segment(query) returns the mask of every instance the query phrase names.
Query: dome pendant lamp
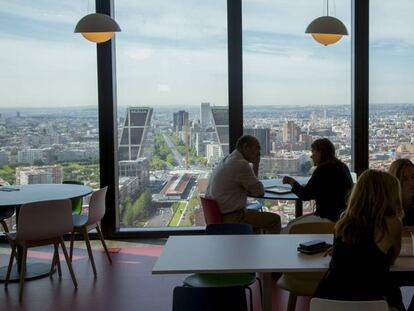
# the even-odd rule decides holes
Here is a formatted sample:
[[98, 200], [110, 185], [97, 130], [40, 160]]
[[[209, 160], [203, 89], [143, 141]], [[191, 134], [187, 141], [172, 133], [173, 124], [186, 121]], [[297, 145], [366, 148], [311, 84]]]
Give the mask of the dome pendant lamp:
[[337, 42], [345, 35], [349, 35], [346, 26], [338, 19], [329, 15], [329, 0], [327, 0], [327, 11], [326, 16], [322, 16], [317, 18], [310, 23], [305, 32], [311, 34], [314, 39], [318, 42], [326, 46]]
[[115, 32], [120, 32], [121, 30], [118, 24], [109, 16], [105, 14], [97, 13], [93, 13], [87, 15], [80, 19], [75, 28], [74, 33], [80, 33], [88, 40], [92, 42], [101, 43], [108, 41], [112, 38]]

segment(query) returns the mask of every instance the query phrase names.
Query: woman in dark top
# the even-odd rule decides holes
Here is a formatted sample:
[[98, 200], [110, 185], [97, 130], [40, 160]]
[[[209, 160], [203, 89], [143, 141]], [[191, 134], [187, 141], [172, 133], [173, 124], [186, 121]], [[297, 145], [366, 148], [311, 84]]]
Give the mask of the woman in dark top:
[[306, 186], [302, 186], [294, 179], [288, 176], [283, 177], [283, 183], [292, 185], [292, 192], [296, 194], [301, 200], [316, 200], [316, 212], [313, 214], [322, 218], [326, 218], [334, 222], [338, 220], [340, 214], [345, 210], [347, 198], [353, 184], [351, 176], [348, 167], [335, 156], [335, 147], [328, 139], [324, 138], [315, 140], [311, 145], [312, 159], [316, 168]]
[[408, 159], [398, 159], [392, 163], [389, 169], [389, 173], [396, 177], [400, 181], [402, 193], [402, 204], [404, 211], [403, 226], [414, 226], [414, 164]]
[[315, 297], [339, 300], [377, 300], [386, 299], [389, 305], [399, 310], [405, 310], [399, 290], [391, 281], [389, 273], [390, 265], [394, 262], [400, 251], [402, 228], [401, 219], [403, 212], [401, 204], [399, 181], [389, 173], [373, 170], [367, 170], [360, 177], [352, 192], [347, 209], [335, 226], [335, 235], [332, 252], [332, 257], [329, 270], [319, 285], [314, 295]]

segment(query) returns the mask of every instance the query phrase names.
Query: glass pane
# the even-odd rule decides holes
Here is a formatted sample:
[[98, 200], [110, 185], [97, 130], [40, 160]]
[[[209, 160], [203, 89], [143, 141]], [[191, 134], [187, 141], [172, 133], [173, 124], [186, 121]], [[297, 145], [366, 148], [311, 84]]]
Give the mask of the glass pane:
[[387, 170], [392, 162], [398, 158], [407, 158], [414, 160], [413, 122], [414, 118], [414, 94], [411, 89], [414, 82], [414, 53], [411, 44], [414, 33], [414, 22], [409, 13], [414, 7], [414, 3], [407, 0], [399, 0], [390, 2], [374, 0], [370, 2], [370, 91], [369, 96], [370, 100], [369, 155], [369, 167], [383, 170]]
[[[204, 193], [210, 170], [224, 154], [228, 153], [227, 56], [227, 1], [215, 0], [202, 2], [189, 0], [149, 1], [117, 0], [116, 5], [116, 18], [123, 30], [117, 37], [117, 66], [119, 149], [119, 229], [129, 229], [167, 227], [183, 227], [204, 225], [204, 219], [198, 198], [199, 193]], [[213, 110], [221, 110], [219, 123]]]
[[[32, 1], [15, 0], [17, 1], [0, 1], [0, 17], [3, 22], [0, 34], [0, 47], [1, 51], [0, 64], [1, 71], [0, 80], [0, 184], [20, 184], [61, 183], [66, 180], [82, 182], [95, 188], [99, 187], [99, 152], [97, 106], [96, 51], [96, 46], [87, 41], [80, 35], [73, 32], [75, 26], [79, 19], [89, 12], [86, 3], [79, 0], [75, 1], [57, 2], [52, 0]], [[14, 219], [9, 224], [13, 229]]]
[[[351, 157], [351, 41], [349, 36], [345, 36], [336, 44], [325, 46], [316, 42], [305, 30], [312, 20], [326, 14], [326, 1], [280, 1], [262, 0], [262, 1], [243, 1], [243, 25], [244, 133], [257, 137], [261, 145], [261, 162], [259, 172], [261, 179], [280, 178], [287, 174], [294, 177], [309, 176], [314, 168], [310, 158], [310, 145], [315, 139], [325, 137], [331, 140], [335, 145], [338, 157], [350, 166]], [[351, 1], [337, 1], [332, 3], [328, 14], [340, 18], [351, 34]], [[265, 201], [268, 210], [278, 213], [285, 224], [294, 217], [294, 201]], [[313, 204], [304, 204], [304, 213], [313, 212]]]

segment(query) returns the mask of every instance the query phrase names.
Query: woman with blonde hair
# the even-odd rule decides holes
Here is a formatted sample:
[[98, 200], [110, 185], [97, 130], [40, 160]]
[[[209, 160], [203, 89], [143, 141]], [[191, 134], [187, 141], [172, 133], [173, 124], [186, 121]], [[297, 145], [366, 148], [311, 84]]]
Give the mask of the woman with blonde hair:
[[405, 216], [402, 221], [404, 226], [414, 226], [414, 164], [408, 159], [396, 159], [391, 165], [389, 169], [389, 173], [396, 177], [400, 181], [402, 194], [402, 204], [404, 211]]
[[398, 310], [405, 310], [399, 290], [390, 279], [389, 269], [399, 254], [401, 247], [402, 226], [401, 221], [403, 214], [401, 203], [400, 185], [398, 179], [388, 173], [375, 170], [366, 170], [359, 178], [351, 194], [347, 208], [335, 226], [335, 235], [330, 266], [328, 271], [315, 293], [315, 297], [343, 300], [377, 300], [385, 298], [390, 306]]

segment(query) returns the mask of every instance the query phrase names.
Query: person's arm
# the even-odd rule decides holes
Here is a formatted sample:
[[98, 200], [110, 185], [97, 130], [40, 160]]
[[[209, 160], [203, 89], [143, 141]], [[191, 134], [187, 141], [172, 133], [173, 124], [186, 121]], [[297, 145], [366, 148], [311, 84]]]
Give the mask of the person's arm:
[[[308, 182], [305, 186], [300, 185], [297, 181], [290, 177], [287, 177], [293, 180], [292, 184], [291, 182], [292, 188], [292, 192], [298, 196], [301, 200], [310, 200], [315, 199], [317, 195], [322, 189], [320, 189], [321, 185], [321, 182], [320, 169], [317, 168], [312, 175]], [[285, 180], [286, 176], [284, 179]]]
[[238, 183], [246, 190], [249, 195], [256, 196], [263, 196], [264, 194], [264, 187], [262, 183], [257, 178], [254, 171], [247, 161], [242, 161], [244, 162], [241, 162], [236, 173], [236, 178]]

